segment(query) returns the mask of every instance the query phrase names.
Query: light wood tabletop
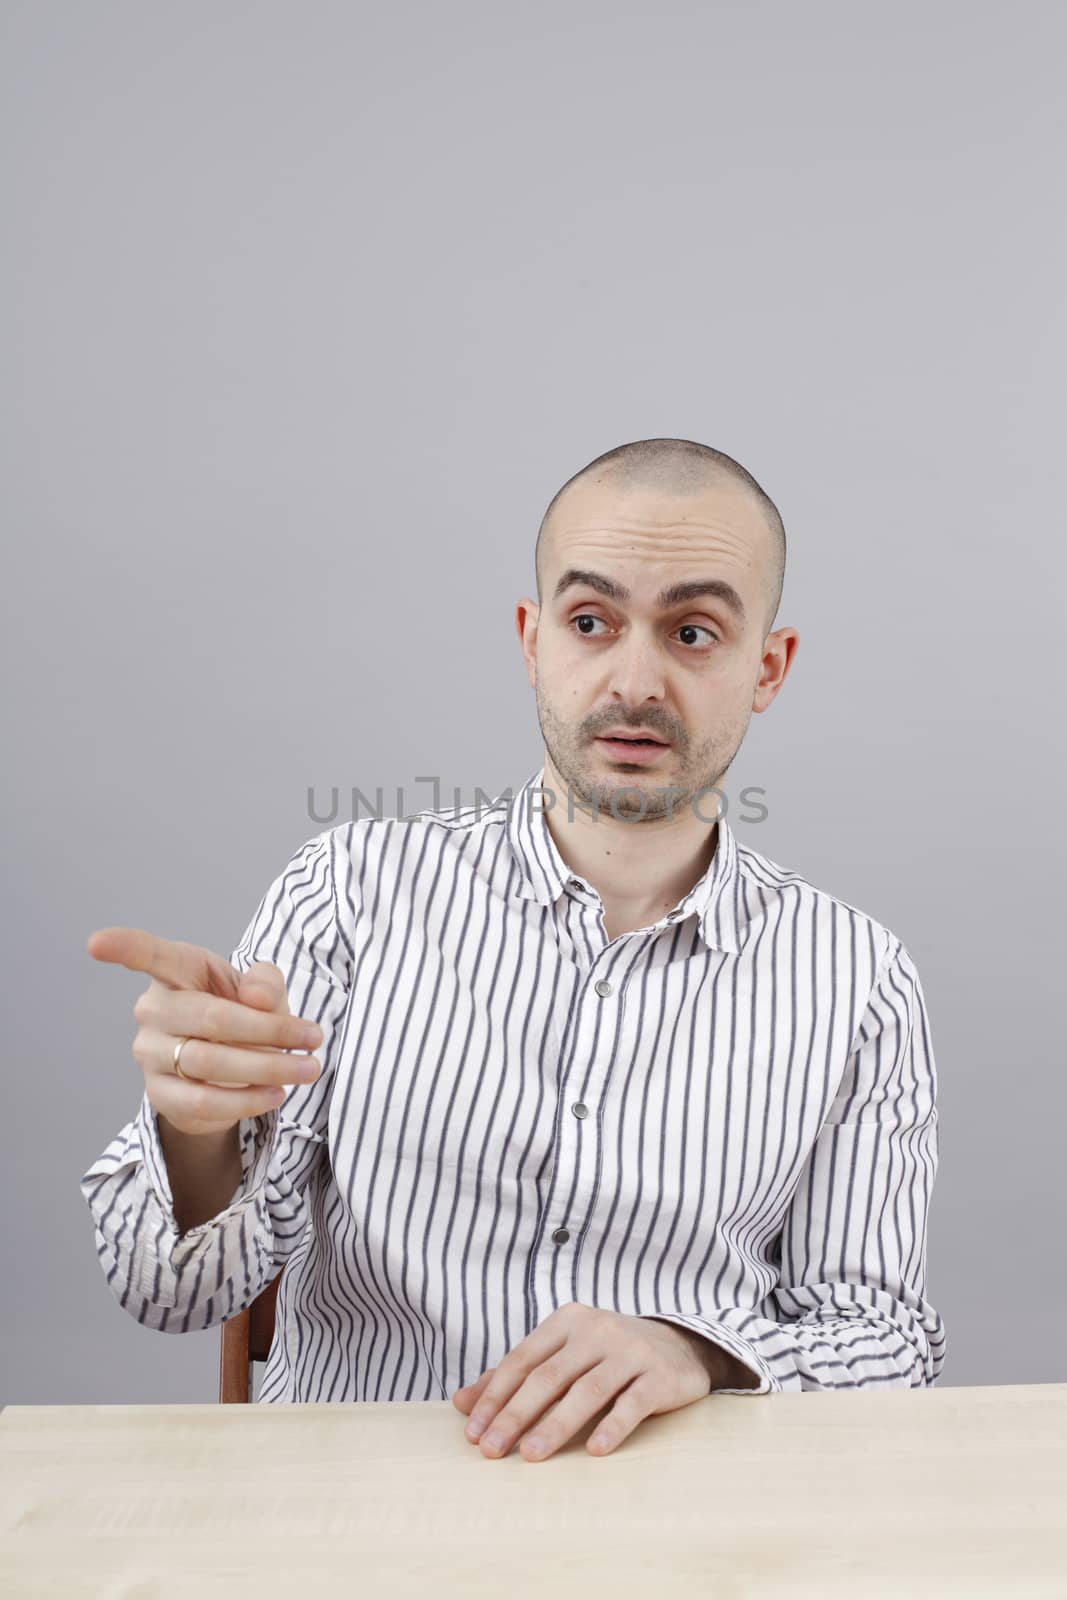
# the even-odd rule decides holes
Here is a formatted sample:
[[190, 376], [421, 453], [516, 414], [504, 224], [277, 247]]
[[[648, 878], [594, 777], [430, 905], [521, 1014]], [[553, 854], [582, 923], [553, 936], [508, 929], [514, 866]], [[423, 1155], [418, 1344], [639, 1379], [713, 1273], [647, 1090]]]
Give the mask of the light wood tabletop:
[[595, 1597], [603, 1596], [825, 1597], [1011, 1597], [1067, 1597], [1067, 1384], [713, 1396], [646, 1421], [614, 1452], [595, 1458], [584, 1449], [592, 1424], [546, 1461], [486, 1457], [462, 1435], [465, 1419], [448, 1400], [421, 1404], [7, 1406], [0, 1414], [0, 1594], [143, 1600], [151, 1596], [361, 1596]]

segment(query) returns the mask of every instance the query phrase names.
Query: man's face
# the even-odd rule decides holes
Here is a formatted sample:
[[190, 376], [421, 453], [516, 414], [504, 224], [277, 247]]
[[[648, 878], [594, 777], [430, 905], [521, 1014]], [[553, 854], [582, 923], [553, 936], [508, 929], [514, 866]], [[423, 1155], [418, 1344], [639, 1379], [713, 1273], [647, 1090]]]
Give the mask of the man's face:
[[[518, 621], [546, 750], [562, 782], [580, 799], [607, 813], [615, 793], [615, 815], [637, 821], [678, 814], [699, 791], [717, 786], [742, 742], [753, 709], [764, 710], [782, 678], [764, 663], [772, 538], [756, 502], [741, 490], [726, 486], [692, 496], [594, 481], [575, 484], [556, 506], [543, 560], [541, 608], [520, 606]], [[641, 755], [603, 738], [613, 728], [647, 731], [666, 743]], [[730, 587], [740, 603], [740, 615], [725, 592], [664, 598], [665, 589], [707, 581]], [[715, 815], [715, 799], [702, 799], [698, 810], [709, 822]], [[607, 594], [597, 580], [617, 587]]]

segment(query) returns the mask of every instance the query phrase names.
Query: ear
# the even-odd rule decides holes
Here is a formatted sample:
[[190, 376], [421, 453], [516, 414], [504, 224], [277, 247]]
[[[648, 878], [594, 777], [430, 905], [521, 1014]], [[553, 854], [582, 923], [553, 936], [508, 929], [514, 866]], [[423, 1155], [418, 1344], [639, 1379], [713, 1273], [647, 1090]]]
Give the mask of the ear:
[[771, 633], [766, 639], [753, 701], [753, 711], [764, 712], [776, 697], [784, 682], [799, 644], [799, 635], [796, 629], [787, 627]]
[[518, 602], [515, 616], [516, 626], [527, 669], [528, 680], [532, 688], [536, 686], [536, 653], [540, 608], [536, 602], [527, 597]]

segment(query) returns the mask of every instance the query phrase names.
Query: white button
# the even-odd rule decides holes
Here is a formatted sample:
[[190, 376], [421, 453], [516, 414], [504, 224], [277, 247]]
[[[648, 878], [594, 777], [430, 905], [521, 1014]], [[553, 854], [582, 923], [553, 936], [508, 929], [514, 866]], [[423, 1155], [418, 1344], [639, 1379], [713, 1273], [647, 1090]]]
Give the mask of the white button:
[[596, 992], [599, 996], [604, 997], [610, 996], [613, 991], [612, 986], [607, 980], [598, 980], [594, 986]]

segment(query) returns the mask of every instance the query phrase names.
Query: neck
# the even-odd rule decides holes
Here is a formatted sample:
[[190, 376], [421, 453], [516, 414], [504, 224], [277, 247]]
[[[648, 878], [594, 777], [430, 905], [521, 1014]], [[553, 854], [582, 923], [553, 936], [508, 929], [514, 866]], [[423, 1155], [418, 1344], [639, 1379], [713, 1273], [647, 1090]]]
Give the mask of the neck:
[[678, 803], [671, 817], [629, 821], [615, 817], [607, 804], [595, 812], [595, 819], [574, 800], [568, 816], [567, 786], [545, 752], [543, 787], [555, 794], [555, 804], [544, 811], [547, 828], [568, 868], [594, 886], [606, 906], [638, 914], [640, 921], [654, 921], [674, 907], [706, 873], [714, 857], [718, 836], [717, 822], [704, 822], [688, 804]]

